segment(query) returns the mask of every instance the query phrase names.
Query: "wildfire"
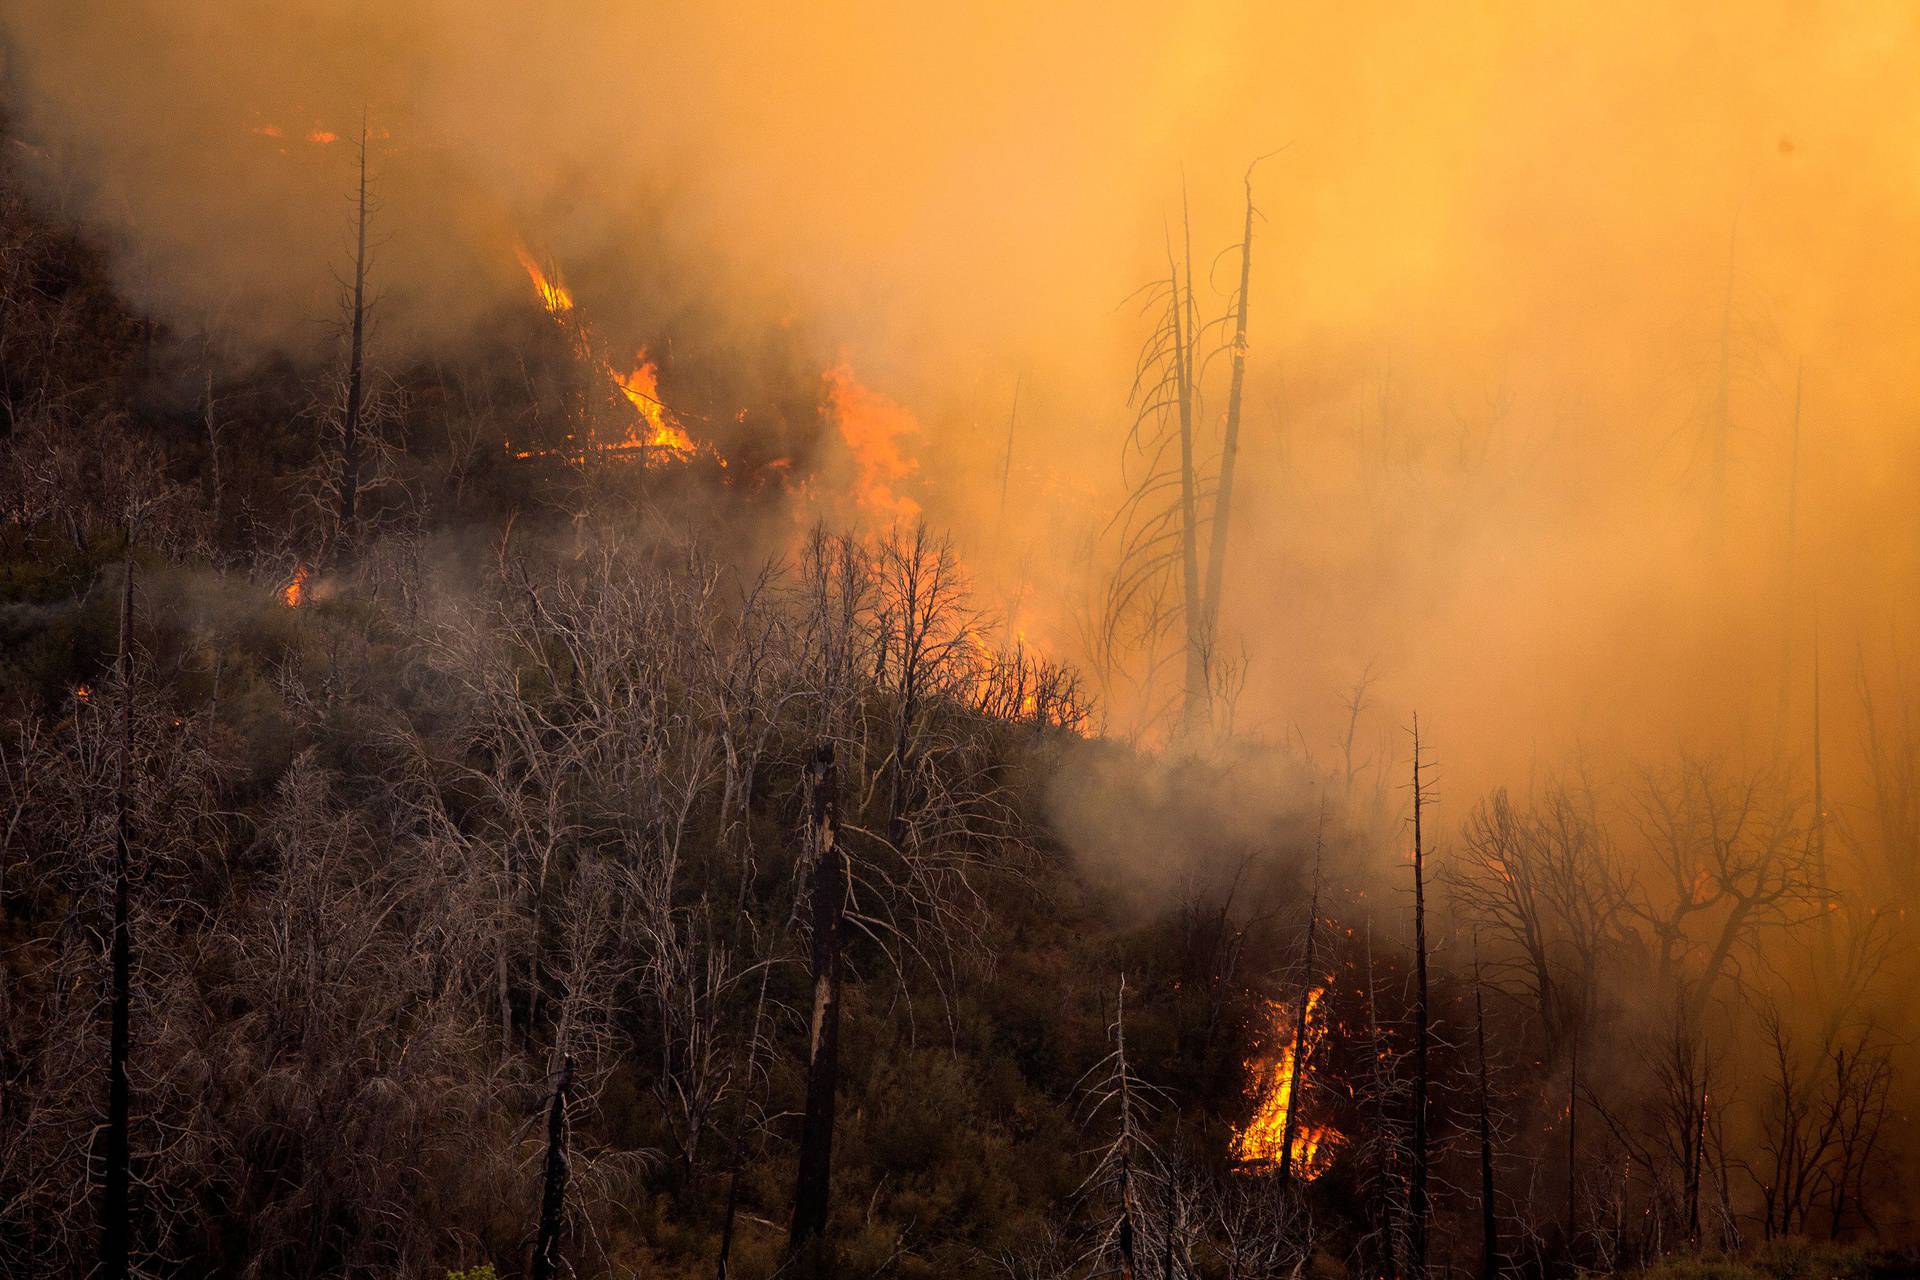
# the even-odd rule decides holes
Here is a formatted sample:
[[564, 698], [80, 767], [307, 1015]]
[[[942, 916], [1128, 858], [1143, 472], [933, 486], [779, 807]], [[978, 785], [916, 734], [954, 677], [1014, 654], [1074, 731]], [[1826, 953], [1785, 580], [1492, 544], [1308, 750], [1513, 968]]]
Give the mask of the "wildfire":
[[920, 514], [920, 503], [896, 491], [898, 486], [918, 468], [918, 462], [903, 451], [903, 437], [920, 432], [920, 424], [911, 412], [888, 397], [859, 383], [845, 361], [823, 373], [824, 405], [857, 467], [855, 500], [861, 511], [891, 519], [912, 520]]
[[307, 584], [310, 574], [310, 567], [304, 562], [298, 565], [291, 579], [278, 593], [281, 602], [288, 608], [300, 608], [307, 600]]
[[611, 447], [618, 448], [646, 448], [657, 452], [648, 456], [688, 456], [694, 449], [694, 442], [659, 397], [656, 368], [643, 349], [636, 353], [636, 366], [624, 376], [609, 368], [609, 373], [618, 388], [639, 414], [642, 426], [630, 429], [626, 438]]
[[[601, 454], [639, 453], [645, 466], [653, 467], [690, 458], [697, 447], [688, 432], [659, 396], [657, 367], [643, 348], [635, 352], [631, 370], [623, 374], [597, 350], [589, 329], [577, 312], [574, 297], [556, 273], [550, 276], [524, 247], [515, 246], [515, 252], [546, 312], [567, 331], [579, 359], [600, 368], [637, 415], [618, 438], [595, 442]], [[512, 450], [516, 459], [574, 453], [572, 448], [561, 450]]]
[[82, 683], [73, 688], [73, 696], [79, 702], [85, 704], [91, 702], [92, 692], [90, 685]]
[[538, 263], [524, 247], [516, 245], [515, 252], [520, 264], [532, 281], [544, 307], [550, 315], [557, 319], [565, 317], [573, 310], [574, 304], [570, 291], [555, 278], [549, 278]]
[[[1265, 1172], [1277, 1169], [1285, 1138], [1289, 1107], [1293, 1107], [1301, 1062], [1309, 1061], [1327, 1032], [1317, 1012], [1325, 988], [1314, 988], [1308, 994], [1303, 1044], [1294, 1043], [1295, 1009], [1281, 1002], [1268, 1002], [1274, 1052], [1248, 1061], [1248, 1095], [1256, 1101], [1255, 1113], [1244, 1128], [1235, 1128], [1232, 1154], [1245, 1172]], [[1303, 1115], [1295, 1114], [1289, 1174], [1306, 1182], [1326, 1171], [1341, 1136], [1328, 1127], [1311, 1124]]]

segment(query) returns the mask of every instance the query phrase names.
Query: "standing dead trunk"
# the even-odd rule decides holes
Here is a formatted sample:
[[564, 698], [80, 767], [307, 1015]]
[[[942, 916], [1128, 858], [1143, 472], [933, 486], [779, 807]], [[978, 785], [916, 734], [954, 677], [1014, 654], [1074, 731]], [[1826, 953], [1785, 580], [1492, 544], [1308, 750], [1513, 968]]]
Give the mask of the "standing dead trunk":
[[118, 675], [120, 683], [119, 736], [115, 794], [113, 923], [110, 943], [111, 989], [108, 1100], [101, 1209], [101, 1252], [99, 1274], [107, 1280], [123, 1280], [129, 1273], [130, 1243], [130, 1090], [129, 1086], [131, 941], [129, 917], [130, 859], [128, 831], [128, 796], [132, 733], [132, 622], [134, 598], [134, 563], [130, 550], [126, 564], [119, 632]]
[[559, 1242], [564, 1219], [566, 1191], [569, 1175], [568, 1095], [575, 1063], [570, 1054], [563, 1058], [558, 1082], [552, 1098], [548, 1126], [548, 1142], [540, 1219], [530, 1274], [533, 1280], [552, 1280], [561, 1270]]
[[221, 470], [220, 445], [216, 412], [213, 375], [210, 356], [205, 356], [206, 363], [203, 394], [203, 423], [207, 438], [209, 498], [213, 542], [217, 549], [224, 528], [223, 519], [225, 509]]
[[1239, 289], [1236, 301], [1229, 391], [1210, 540], [1202, 639], [1207, 655], [1217, 651], [1218, 628], [1241, 417], [1248, 338], [1248, 308], [1252, 240], [1255, 211], [1250, 183], [1254, 165], [1250, 165], [1244, 178], [1246, 196]]
[[1203, 605], [1198, 554], [1198, 503], [1194, 432], [1196, 368], [1194, 326], [1191, 311], [1191, 254], [1189, 246], [1185, 286], [1169, 245], [1169, 264], [1180, 453], [1182, 608], [1185, 647], [1183, 729], [1191, 735], [1204, 729], [1210, 717], [1210, 689], [1205, 650]]
[[756, 1069], [762, 1034], [768, 977], [772, 966], [763, 964], [751, 1035], [749, 1039], [744, 1083], [741, 1087], [739, 1113], [736, 1118], [731, 1151], [727, 1194], [724, 1208], [716, 1265], [716, 1280], [729, 1280], [730, 1258], [745, 1163], [748, 1099]]
[[[848, 875], [845, 858], [837, 843], [837, 777], [832, 744], [822, 743], [807, 766], [805, 780], [807, 819], [805, 845], [812, 864], [812, 951], [813, 991], [807, 1090], [788, 1249], [790, 1257], [825, 1234], [830, 1200], [831, 1151], [835, 1118], [841, 985], [841, 932], [848, 891]], [[824, 1263], [815, 1270], [825, 1275]]]
[[1413, 795], [1412, 799], [1416, 972], [1415, 1013], [1415, 1074], [1413, 1100], [1411, 1172], [1409, 1195], [1410, 1236], [1410, 1270], [1413, 1280], [1423, 1280], [1426, 1273], [1429, 1207], [1428, 1171], [1429, 1157], [1428, 1123], [1430, 1010], [1424, 894], [1424, 858], [1422, 826], [1424, 798], [1417, 713], [1413, 720]]
[[1477, 1064], [1478, 1112], [1482, 1246], [1481, 1280], [1496, 1280], [1500, 1272], [1488, 1076], [1484, 1021], [1484, 1004], [1476, 949], [1474, 972], [1474, 986], [1476, 1021], [1475, 1030]]
[[1697, 1118], [1693, 1133], [1686, 1174], [1685, 1203], [1689, 1244], [1697, 1247], [1700, 1241], [1702, 1228], [1701, 1209], [1701, 1185], [1706, 1141], [1709, 1097], [1703, 1086], [1700, 1096]]
[[338, 523], [339, 548], [343, 557], [352, 553], [358, 512], [357, 507], [361, 467], [360, 434], [363, 393], [363, 358], [366, 314], [367, 216], [366, 153], [367, 131], [364, 117], [358, 157], [358, 192], [356, 206], [356, 248], [349, 320], [349, 351], [346, 398], [344, 407]]
[[1303, 974], [1297, 1005], [1293, 1035], [1293, 1075], [1290, 1083], [1284, 1120], [1278, 1171], [1279, 1183], [1285, 1187], [1291, 1178], [1292, 1152], [1297, 1131], [1299, 1103], [1306, 1084], [1308, 1012], [1316, 982], [1315, 970], [1319, 895], [1321, 886], [1321, 857], [1323, 849], [1324, 806], [1316, 839], [1314, 883], [1310, 901]]
[[1164, 1234], [1163, 1280], [1177, 1280], [1177, 1243], [1181, 1229], [1182, 1208], [1176, 1179], [1170, 1171], [1166, 1181], [1166, 1215]]
[[1120, 1219], [1116, 1242], [1119, 1255], [1122, 1280], [1134, 1280], [1136, 1272], [1136, 1192], [1134, 1184], [1134, 1153], [1137, 1142], [1131, 1072], [1124, 1037], [1125, 978], [1123, 974], [1119, 987], [1114, 1028], [1116, 1048], [1114, 1056], [1120, 1123], [1117, 1165]]
[[1577, 1109], [1579, 1078], [1579, 1056], [1580, 1032], [1577, 1025], [1572, 1034], [1568, 1096], [1567, 1127], [1565, 1158], [1566, 1174], [1566, 1201], [1564, 1213], [1566, 1247], [1571, 1258], [1577, 1237], [1576, 1213], [1578, 1177], [1577, 1172]]

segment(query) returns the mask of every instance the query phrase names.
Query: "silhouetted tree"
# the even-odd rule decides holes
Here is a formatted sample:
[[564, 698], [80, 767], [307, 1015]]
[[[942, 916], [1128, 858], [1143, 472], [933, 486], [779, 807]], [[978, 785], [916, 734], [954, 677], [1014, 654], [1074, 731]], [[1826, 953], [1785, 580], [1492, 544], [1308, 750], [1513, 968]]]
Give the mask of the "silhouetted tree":
[[[811, 907], [813, 996], [810, 1022], [807, 1087], [788, 1246], [790, 1256], [811, 1245], [818, 1247], [827, 1225], [839, 1064], [838, 1043], [841, 1006], [841, 931], [847, 903], [848, 877], [845, 855], [838, 841], [838, 797], [834, 750], [831, 744], [821, 744], [809, 762], [803, 779], [806, 817], [804, 848], [811, 870]], [[822, 1275], [829, 1273], [822, 1255], [815, 1269]]]

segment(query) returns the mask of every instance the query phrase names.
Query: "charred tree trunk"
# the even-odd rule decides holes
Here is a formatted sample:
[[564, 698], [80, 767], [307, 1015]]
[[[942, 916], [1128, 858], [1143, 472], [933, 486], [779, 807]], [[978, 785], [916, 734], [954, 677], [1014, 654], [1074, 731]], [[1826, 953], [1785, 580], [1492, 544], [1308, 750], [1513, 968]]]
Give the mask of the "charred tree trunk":
[[363, 360], [366, 313], [365, 295], [367, 252], [366, 126], [364, 119], [359, 151], [355, 262], [349, 320], [349, 354], [342, 440], [338, 538], [342, 557], [352, 554], [358, 513], [357, 508], [361, 465], [360, 432], [364, 389]]
[[1297, 1130], [1299, 1103], [1306, 1083], [1306, 1055], [1309, 1005], [1314, 989], [1318, 914], [1324, 817], [1324, 808], [1321, 817], [1322, 830], [1317, 833], [1314, 887], [1311, 895], [1303, 973], [1293, 1032], [1293, 1072], [1284, 1120], [1278, 1171], [1279, 1182], [1284, 1188], [1291, 1179], [1292, 1151]]
[[558, 1082], [552, 1098], [548, 1124], [548, 1140], [540, 1218], [530, 1274], [533, 1280], [553, 1280], [560, 1270], [560, 1236], [564, 1219], [566, 1193], [569, 1176], [569, 1140], [567, 1107], [574, 1066], [573, 1058], [569, 1054], [563, 1058]]
[[1424, 1280], [1427, 1263], [1429, 1205], [1429, 1148], [1428, 1119], [1430, 1010], [1424, 894], [1424, 857], [1422, 823], [1424, 799], [1417, 714], [1413, 721], [1413, 867], [1415, 911], [1416, 988], [1415, 997], [1415, 1075], [1413, 1097], [1411, 1171], [1409, 1195], [1410, 1237], [1410, 1272], [1414, 1280]]
[[203, 423], [207, 438], [209, 499], [213, 541], [217, 554], [223, 537], [225, 504], [221, 470], [220, 447], [211, 362], [208, 356], [204, 379], [203, 404]]
[[1577, 1025], [1572, 1033], [1565, 1161], [1566, 1168], [1565, 1243], [1570, 1259], [1574, 1256], [1577, 1235], [1576, 1211], [1578, 1178], [1577, 1171], [1577, 1112], [1580, 1033]]
[[1166, 1210], [1163, 1268], [1163, 1280], [1178, 1280], [1176, 1244], [1180, 1230], [1181, 1209], [1177, 1185], [1170, 1172], [1167, 1179]]
[[1475, 959], [1475, 990], [1477, 1075], [1482, 1247], [1481, 1280], [1496, 1280], [1500, 1272], [1488, 1076], [1485, 1039], [1483, 994], [1479, 977], [1478, 955]]
[[725, 1201], [716, 1264], [716, 1280], [728, 1280], [730, 1273], [730, 1256], [745, 1164], [746, 1137], [748, 1108], [747, 1093], [752, 1087], [761, 1039], [768, 977], [771, 966], [762, 966], [760, 991], [756, 1003], [752, 1034], [749, 1041], [745, 1076], [731, 1150], [727, 1195]]
[[1202, 594], [1198, 553], [1198, 501], [1194, 435], [1196, 360], [1191, 278], [1190, 224], [1187, 228], [1186, 286], [1169, 250], [1176, 388], [1180, 439], [1181, 542], [1185, 660], [1183, 727], [1190, 735], [1205, 728], [1210, 717], [1210, 682], [1207, 670]]
[[1702, 1229], [1700, 1195], [1707, 1131], [1708, 1096], [1704, 1088], [1700, 1095], [1697, 1121], [1693, 1126], [1691, 1147], [1688, 1156], [1685, 1189], [1685, 1207], [1689, 1244], [1698, 1247]]
[[1120, 1259], [1122, 1280], [1134, 1280], [1136, 1272], [1136, 1193], [1134, 1185], [1133, 1154], [1135, 1143], [1135, 1131], [1132, 1080], [1124, 1036], [1125, 979], [1123, 974], [1117, 995], [1115, 1029], [1118, 1098], [1121, 1130], [1118, 1165], [1119, 1206], [1121, 1217], [1116, 1241]]
[[788, 1249], [790, 1256], [824, 1236], [830, 1201], [831, 1151], [835, 1118], [841, 985], [841, 931], [848, 892], [848, 874], [844, 856], [837, 843], [837, 778], [832, 744], [821, 744], [808, 765], [805, 777], [807, 808], [806, 848], [812, 862], [812, 965], [814, 984], [810, 1037], [807, 1090]]
[[113, 919], [110, 946], [111, 984], [108, 1100], [101, 1209], [101, 1251], [99, 1273], [106, 1280], [123, 1280], [129, 1273], [130, 1245], [130, 1144], [129, 1087], [131, 947], [129, 913], [130, 856], [128, 830], [128, 795], [132, 737], [132, 623], [134, 599], [134, 562], [130, 552], [126, 565], [119, 633], [120, 720], [115, 798]]
[[1246, 196], [1241, 269], [1232, 344], [1230, 384], [1214, 513], [1210, 534], [1210, 546], [1202, 638], [1208, 654], [1214, 652], [1216, 646], [1241, 417], [1247, 349], [1248, 311], [1252, 236], [1255, 212], [1250, 181], [1254, 166], [1250, 164], [1244, 178]]

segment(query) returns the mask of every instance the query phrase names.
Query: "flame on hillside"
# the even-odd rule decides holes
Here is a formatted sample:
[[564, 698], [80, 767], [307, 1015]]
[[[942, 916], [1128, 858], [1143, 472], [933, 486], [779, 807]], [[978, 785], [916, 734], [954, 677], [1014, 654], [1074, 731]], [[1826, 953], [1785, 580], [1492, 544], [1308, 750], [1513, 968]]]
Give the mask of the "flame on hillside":
[[302, 563], [297, 566], [290, 581], [283, 586], [278, 593], [279, 598], [283, 605], [290, 608], [299, 608], [307, 601], [308, 595], [307, 583], [310, 576], [310, 568], [306, 563]]
[[[1248, 1060], [1247, 1096], [1255, 1100], [1255, 1111], [1245, 1128], [1235, 1128], [1231, 1152], [1243, 1172], [1260, 1173], [1277, 1170], [1285, 1139], [1289, 1107], [1295, 1107], [1296, 1090], [1302, 1079], [1302, 1066], [1309, 1061], [1325, 1036], [1326, 1028], [1318, 1013], [1324, 988], [1315, 988], [1308, 993], [1303, 1043], [1295, 1043], [1295, 1009], [1286, 1003], [1268, 1002], [1272, 1052]], [[1312, 1124], [1303, 1114], [1295, 1114], [1289, 1175], [1307, 1182], [1325, 1171], [1341, 1140], [1339, 1134], [1328, 1127]]]
[[823, 406], [856, 465], [854, 501], [864, 515], [910, 521], [920, 516], [920, 503], [898, 491], [902, 483], [918, 469], [918, 461], [903, 451], [905, 437], [920, 433], [920, 424], [911, 411], [890, 398], [859, 383], [849, 364], [843, 361], [823, 373]]
[[567, 317], [575, 307], [571, 292], [555, 277], [551, 278], [543, 271], [539, 264], [524, 247], [516, 245], [515, 252], [520, 264], [534, 284], [537, 294], [548, 313], [557, 320]]
[[523, 246], [515, 246], [516, 257], [532, 282], [542, 306], [567, 334], [576, 356], [585, 364], [602, 371], [623, 402], [633, 410], [633, 417], [623, 424], [618, 434], [602, 438], [591, 426], [579, 436], [569, 432], [563, 448], [516, 450], [507, 446], [515, 458], [579, 457], [591, 452], [600, 455], [638, 455], [649, 468], [690, 459], [697, 448], [691, 436], [659, 395], [657, 367], [643, 348], [634, 353], [631, 369], [624, 373], [602, 355], [584, 318], [579, 315], [572, 293], [555, 272], [549, 274]]

